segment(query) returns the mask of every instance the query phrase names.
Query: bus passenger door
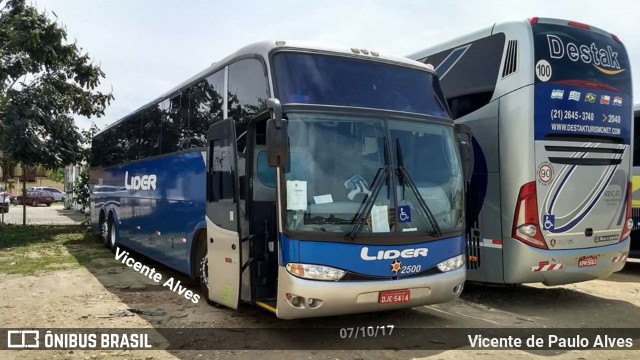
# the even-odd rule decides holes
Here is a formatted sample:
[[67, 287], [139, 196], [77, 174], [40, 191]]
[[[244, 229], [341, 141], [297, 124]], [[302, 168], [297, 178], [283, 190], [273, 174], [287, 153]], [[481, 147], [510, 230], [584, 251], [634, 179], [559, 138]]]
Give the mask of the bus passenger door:
[[462, 168], [466, 187], [471, 178], [473, 172], [474, 158], [473, 160], [472, 137], [472, 132], [469, 126], [461, 124], [456, 124], [455, 127], [456, 139], [457, 137], [459, 152], [460, 150]]
[[207, 159], [207, 202], [206, 206], [208, 275], [210, 300], [232, 308], [237, 309], [239, 301], [242, 259], [238, 224], [239, 206], [239, 188], [235, 126], [232, 119], [226, 119], [213, 124], [208, 131], [207, 142], [208, 146]]
[[465, 193], [464, 197], [465, 215], [465, 240], [466, 244], [467, 266], [468, 269], [475, 269], [479, 266], [480, 250], [476, 244], [478, 243], [478, 237], [474, 228], [473, 214], [476, 212], [475, 190], [471, 185], [471, 181], [473, 173], [474, 162], [472, 140], [473, 142], [472, 132], [469, 126], [462, 124], [455, 124], [455, 132], [458, 145], [464, 180], [464, 189]]

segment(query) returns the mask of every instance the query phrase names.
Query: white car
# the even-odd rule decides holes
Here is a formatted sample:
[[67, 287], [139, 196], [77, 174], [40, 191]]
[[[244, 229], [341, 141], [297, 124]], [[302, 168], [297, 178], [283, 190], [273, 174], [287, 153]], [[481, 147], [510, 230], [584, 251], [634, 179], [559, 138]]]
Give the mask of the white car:
[[39, 190], [46, 191], [50, 192], [53, 196], [56, 202], [59, 201], [64, 201], [65, 197], [66, 197], [66, 193], [55, 188], [51, 187], [32, 187], [28, 189], [31, 190]]

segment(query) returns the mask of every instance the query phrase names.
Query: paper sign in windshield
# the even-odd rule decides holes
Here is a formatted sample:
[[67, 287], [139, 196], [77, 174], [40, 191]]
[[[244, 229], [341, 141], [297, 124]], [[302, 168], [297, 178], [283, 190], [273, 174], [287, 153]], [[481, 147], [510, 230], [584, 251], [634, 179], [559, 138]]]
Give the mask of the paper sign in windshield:
[[295, 211], [300, 210], [307, 211], [307, 182], [298, 180], [292, 181], [287, 180], [287, 210], [293, 210]]
[[385, 232], [390, 232], [389, 220], [388, 215], [388, 205], [373, 205], [371, 212], [371, 216], [372, 232], [376, 233]]
[[316, 204], [320, 204], [333, 203], [333, 199], [331, 194], [325, 194], [327, 195], [322, 195], [314, 196], [314, 200]]

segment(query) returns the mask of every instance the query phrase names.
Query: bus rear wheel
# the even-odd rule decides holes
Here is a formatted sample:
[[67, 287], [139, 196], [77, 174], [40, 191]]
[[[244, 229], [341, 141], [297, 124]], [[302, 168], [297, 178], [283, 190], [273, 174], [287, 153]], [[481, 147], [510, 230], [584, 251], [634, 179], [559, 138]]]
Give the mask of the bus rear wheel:
[[118, 246], [117, 235], [115, 229], [113, 218], [111, 218], [107, 221], [108, 229], [108, 242], [107, 247], [112, 250], [111, 251], [115, 253]]

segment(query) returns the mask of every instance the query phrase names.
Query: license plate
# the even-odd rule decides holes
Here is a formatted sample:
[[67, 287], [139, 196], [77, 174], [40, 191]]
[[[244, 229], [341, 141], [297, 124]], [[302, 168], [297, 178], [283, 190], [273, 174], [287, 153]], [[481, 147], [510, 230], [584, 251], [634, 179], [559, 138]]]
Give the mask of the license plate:
[[379, 297], [379, 304], [389, 304], [406, 303], [410, 303], [410, 290], [397, 290], [395, 291], [386, 291], [380, 292]]
[[597, 256], [593, 255], [594, 256], [584, 256], [579, 258], [578, 267], [586, 267], [593, 266], [597, 265]]

